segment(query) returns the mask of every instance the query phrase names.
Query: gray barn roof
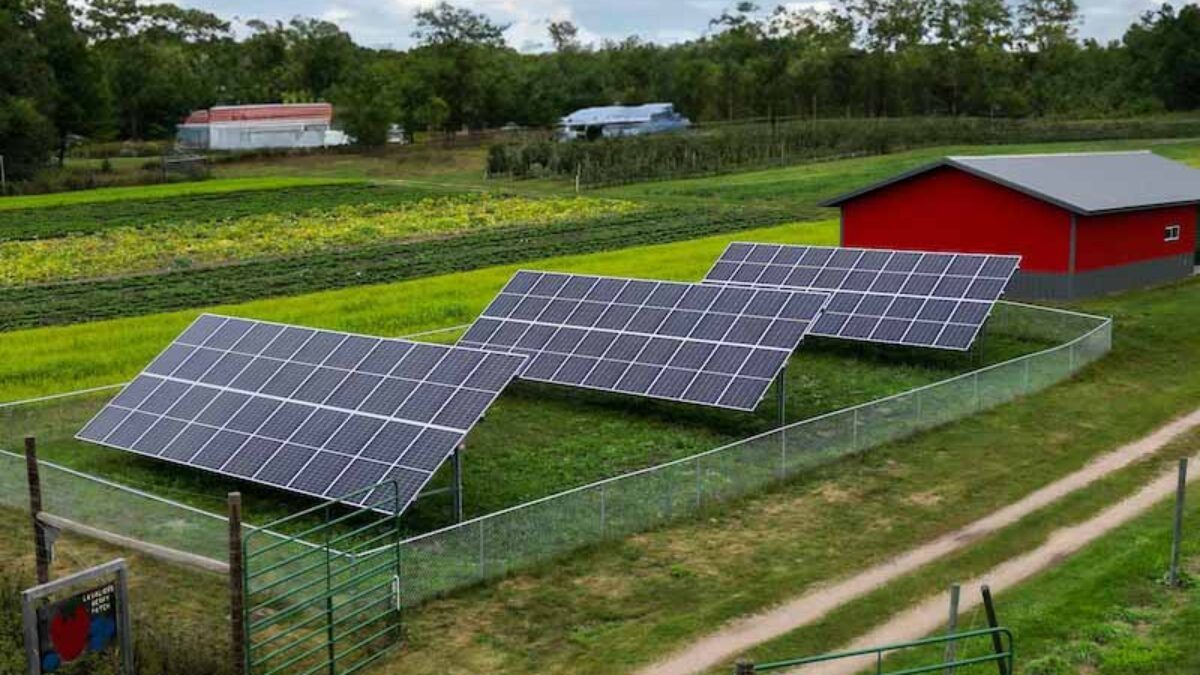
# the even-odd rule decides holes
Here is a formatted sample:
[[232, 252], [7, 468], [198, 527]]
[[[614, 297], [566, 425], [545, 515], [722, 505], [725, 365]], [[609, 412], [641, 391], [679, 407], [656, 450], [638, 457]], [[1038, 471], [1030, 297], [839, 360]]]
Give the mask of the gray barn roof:
[[647, 122], [653, 119], [655, 115], [673, 113], [673, 103], [649, 103], [640, 105], [628, 106], [607, 106], [584, 108], [576, 111], [562, 118], [559, 124], [568, 125], [600, 125], [609, 124]]
[[822, 206], [836, 206], [862, 195], [942, 167], [953, 167], [1035, 197], [1073, 212], [1085, 215], [1200, 202], [1200, 171], [1146, 151], [1130, 152], [973, 156], [954, 156], [823, 202]]

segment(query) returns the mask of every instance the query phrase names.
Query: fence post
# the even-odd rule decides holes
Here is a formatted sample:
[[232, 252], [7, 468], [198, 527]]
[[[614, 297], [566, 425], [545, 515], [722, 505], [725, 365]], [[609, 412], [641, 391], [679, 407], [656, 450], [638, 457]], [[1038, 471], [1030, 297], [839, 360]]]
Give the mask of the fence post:
[[1182, 542], [1184, 507], [1187, 483], [1188, 458], [1180, 458], [1178, 465], [1178, 478], [1174, 518], [1173, 539], [1169, 576], [1169, 584], [1174, 587], [1179, 586], [1181, 582], [1179, 570]]
[[[961, 586], [956, 583], [951, 585], [950, 590], [950, 600], [947, 630], [948, 635], [953, 635], [957, 631], [959, 608]], [[956, 641], [952, 640], [946, 643], [945, 655], [945, 659], [948, 664], [952, 664], [956, 659]], [[952, 665], [946, 669], [947, 675], [954, 675], [956, 668]]]
[[231, 663], [233, 675], [245, 675], [247, 659], [245, 639], [245, 605], [244, 564], [242, 542], [242, 528], [241, 497], [240, 492], [230, 492], [227, 497], [228, 513], [228, 545], [230, 612]]
[[45, 584], [49, 582], [49, 568], [50, 558], [44, 529], [41, 525], [38, 517], [43, 507], [39, 469], [36, 453], [36, 441], [34, 437], [28, 435], [24, 440], [31, 522], [34, 534], [36, 571], [37, 579], [39, 584]]
[[599, 515], [600, 523], [600, 535], [603, 540], [606, 536], [607, 532], [606, 513], [606, 483], [602, 483], [599, 487], [600, 499], [600, 511]]
[[859, 416], [859, 408], [855, 407], [852, 412], [852, 451], [858, 451], [858, 438]]
[[[988, 585], [983, 585], [981, 591], [985, 608], [989, 628], [994, 629], [999, 628], [993, 600], [991, 594], [990, 589]], [[993, 651], [998, 655], [1004, 652], [1004, 646], [999, 632], [992, 632]], [[1002, 659], [997, 661], [999, 675], [1010, 675], [1005, 661]]]

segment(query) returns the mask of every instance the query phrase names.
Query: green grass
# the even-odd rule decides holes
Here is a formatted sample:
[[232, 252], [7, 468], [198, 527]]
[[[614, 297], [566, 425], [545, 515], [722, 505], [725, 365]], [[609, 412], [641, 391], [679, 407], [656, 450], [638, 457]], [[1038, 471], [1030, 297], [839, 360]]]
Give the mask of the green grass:
[[[1191, 409], [1200, 395], [1200, 382], [1176, 364], [1200, 357], [1200, 283], [1189, 283], [1092, 303], [1087, 308], [1114, 313], [1118, 319], [1114, 353], [1067, 383], [985, 413], [830, 466], [755, 499], [711, 510], [695, 520], [610, 544], [424, 605], [406, 615], [410, 638], [407, 648], [378, 672], [625, 672], [729, 621], [869, 565], [970, 522], [1084, 465], [1097, 454], [1139, 437], [1176, 414]], [[1198, 447], [1195, 434], [1160, 454], [1011, 529], [994, 543], [978, 546], [951, 561], [950, 578], [962, 578], [1036, 544], [1050, 530], [1089, 514], [1132, 490], [1173, 457]], [[764, 647], [754, 655], [763, 660], [834, 649], [907, 604], [945, 586], [947, 570], [889, 588], [799, 636]]]
[[[467, 464], [468, 512], [479, 515], [570, 487], [706, 450], [771, 428], [777, 416], [772, 398], [754, 416], [532, 384], [519, 384], [505, 394], [471, 438]], [[799, 419], [895, 393], [1047, 346], [1044, 341], [998, 335], [985, 341], [985, 350], [974, 355], [924, 354], [916, 350], [876, 349], [815, 340], [795, 357], [788, 373], [788, 419]], [[505, 267], [398, 284], [222, 308], [216, 311], [382, 335], [397, 335], [465, 321], [482, 309], [515, 268]], [[22, 357], [46, 359], [36, 369], [0, 376], [14, 394], [26, 383], [40, 382], [43, 390], [71, 389], [129, 379], [196, 314], [188, 312], [103, 323], [0, 335], [0, 344], [25, 345]], [[38, 435], [42, 457], [207, 508], [219, 510], [222, 496], [238, 484], [198, 473], [172, 470], [157, 462], [74, 442], [70, 438], [109, 394], [89, 397], [80, 404], [52, 404], [27, 415], [19, 408], [10, 412], [5, 444], [14, 448], [23, 434]], [[662, 278], [699, 277], [728, 236], [682, 243], [538, 262], [538, 268], [628, 275], [652, 261]], [[247, 494], [247, 511], [260, 523], [304, 507], [304, 500], [282, 498], [278, 492], [241, 486]], [[756, 240], [824, 241], [830, 232], [827, 224], [770, 229], [753, 233]], [[421, 528], [444, 522], [445, 500], [415, 510], [411, 526]], [[112, 369], [82, 373], [77, 368], [107, 364]], [[4, 365], [21, 370], [20, 356]], [[497, 475], [508, 476], [503, 482], [485, 479]], [[82, 377], [62, 379], [74, 369]], [[75, 345], [55, 350], [49, 344]]]
[[73, 204], [118, 202], [133, 199], [155, 199], [204, 194], [209, 194], [329, 184], [342, 179], [336, 178], [289, 177], [269, 176], [267, 177], [235, 178], [141, 186], [118, 187], [50, 194], [4, 197], [0, 198], [0, 211], [52, 207]]
[[[57, 541], [55, 561], [51, 568], [51, 577], [57, 579], [71, 573], [121, 557], [129, 564], [130, 603], [135, 642], [134, 649], [138, 674], [143, 675], [226, 675], [233, 672], [229, 664], [228, 581], [217, 575], [196, 572], [150, 559], [133, 552], [105, 545], [64, 533]], [[5, 523], [20, 523], [23, 527], [0, 527], [0, 557], [5, 563], [0, 569], [0, 672], [9, 675], [26, 672], [20, 610], [20, 591], [35, 584], [33, 547], [26, 514], [0, 509]], [[64, 672], [94, 675], [118, 675], [120, 662], [113, 651], [102, 655], [86, 657], [64, 668]]]
[[[74, 325], [0, 333], [0, 352], [7, 356], [0, 363], [0, 402], [119, 382], [134, 374], [202, 310], [198, 309]], [[467, 323], [473, 320], [520, 265], [513, 264], [454, 274], [216, 307], [212, 310], [252, 317], [369, 334], [392, 336]], [[836, 225], [825, 222], [776, 226], [667, 244], [540, 260], [524, 264], [541, 269], [684, 280], [699, 280], [729, 240], [745, 238], [753, 241], [829, 244], [836, 240]]]
[[[1061, 564], [1043, 572], [1015, 588], [996, 594], [1000, 622], [1013, 631], [1016, 647], [1018, 675], [1074, 675], [1081, 672], [1103, 675], [1136, 675], [1200, 672], [1200, 655], [1195, 648], [1195, 636], [1200, 634], [1200, 586], [1195, 583], [1200, 567], [1200, 529], [1194, 526], [1200, 514], [1200, 487], [1192, 485], [1185, 514], [1184, 569], [1192, 583], [1184, 589], [1171, 589], [1162, 583], [1169, 565], [1170, 531], [1174, 510], [1170, 500], [1096, 541]], [[887, 667], [895, 669], [939, 662], [940, 655], [916, 649], [889, 662]], [[980, 609], [963, 616], [968, 625], [981, 626], [985, 623]], [[1056, 524], [1046, 517], [1035, 529], [1044, 537], [1046, 527], [1060, 525], [1064, 514], [1059, 512]], [[1187, 447], [1194, 453], [1198, 440], [1194, 435]], [[966, 658], [982, 653], [978, 650], [960, 652]], [[1168, 461], [1152, 463], [1158, 468], [1166, 468]], [[1148, 471], [1136, 471], [1135, 475], [1145, 478]], [[1110, 500], [1120, 495], [1104, 493]]]
[[1200, 140], [1131, 140], [1123, 141], [1052, 143], [994, 146], [945, 146], [870, 157], [817, 163], [713, 177], [642, 183], [588, 192], [593, 194], [646, 201], [657, 201], [678, 204], [729, 203], [790, 204], [807, 218], [832, 217], [835, 211], [818, 207], [820, 201], [950, 155], [1096, 151], [1150, 149], [1159, 154], [1200, 167]]
[[751, 229], [790, 221], [786, 211], [734, 207], [702, 210], [655, 207], [624, 214], [574, 219], [551, 223], [530, 222], [442, 238], [425, 238], [353, 248], [328, 250], [301, 256], [256, 260], [236, 264], [74, 283], [66, 282], [0, 290], [0, 330], [69, 323], [125, 316], [138, 316], [179, 309], [391, 282], [565, 255], [616, 249]]
[[442, 184], [476, 185], [484, 183], [486, 148], [476, 147], [442, 148], [434, 146], [418, 145], [395, 148], [376, 154], [358, 154], [339, 152], [316, 153], [242, 159], [214, 163], [212, 167], [213, 175], [218, 178], [300, 176], [345, 179], [402, 180], [433, 181]]

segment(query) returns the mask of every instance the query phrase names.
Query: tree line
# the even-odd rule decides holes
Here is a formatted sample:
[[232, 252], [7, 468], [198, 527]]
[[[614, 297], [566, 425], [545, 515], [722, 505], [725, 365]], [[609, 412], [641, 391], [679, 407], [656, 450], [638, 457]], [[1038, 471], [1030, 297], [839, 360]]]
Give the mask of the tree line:
[[300, 16], [288, 22], [248, 21], [249, 35], [237, 39], [229, 22], [205, 11], [129, 0], [0, 0], [0, 148], [11, 175], [25, 176], [66, 153], [71, 139], [166, 139], [189, 111], [217, 104], [332, 101], [346, 130], [364, 144], [383, 144], [390, 123], [412, 130], [453, 130], [515, 124], [545, 126], [574, 109], [591, 105], [670, 101], [692, 119], [705, 122], [751, 118], [957, 115], [995, 117], [1130, 115], [1200, 108], [1200, 5], [1164, 6], [1137, 18], [1120, 40], [1105, 44], [1077, 37], [1080, 14], [1075, 0], [1022, 0], [1012, 7], [1003, 0], [844, 0], [828, 11], [779, 7], [771, 11], [743, 1], [713, 18], [702, 38], [664, 46], [635, 37], [584, 45], [570, 22], [548, 22], [546, 52], [522, 54], [505, 43], [506, 26], [479, 13], [444, 3], [415, 12], [415, 45], [409, 50], [365, 49], [334, 23]]

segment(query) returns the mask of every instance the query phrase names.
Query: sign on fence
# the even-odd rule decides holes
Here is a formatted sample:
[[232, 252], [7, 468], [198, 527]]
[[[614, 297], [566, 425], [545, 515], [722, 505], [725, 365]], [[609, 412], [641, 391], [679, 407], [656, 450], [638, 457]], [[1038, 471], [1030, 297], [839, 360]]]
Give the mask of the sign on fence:
[[33, 675], [51, 673], [90, 654], [97, 654], [113, 649], [119, 650], [123, 673], [133, 675], [132, 640], [129, 612], [126, 563], [122, 558], [24, 591], [21, 595], [28, 674]]

